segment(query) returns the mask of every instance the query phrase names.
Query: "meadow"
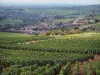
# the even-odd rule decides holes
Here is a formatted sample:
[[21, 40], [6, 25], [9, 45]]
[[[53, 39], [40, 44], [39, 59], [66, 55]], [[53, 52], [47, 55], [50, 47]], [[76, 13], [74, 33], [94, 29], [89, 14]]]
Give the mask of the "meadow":
[[27, 37], [29, 35], [17, 33], [5, 32], [0, 32], [0, 37], [3, 37], [1, 38], [6, 37]]

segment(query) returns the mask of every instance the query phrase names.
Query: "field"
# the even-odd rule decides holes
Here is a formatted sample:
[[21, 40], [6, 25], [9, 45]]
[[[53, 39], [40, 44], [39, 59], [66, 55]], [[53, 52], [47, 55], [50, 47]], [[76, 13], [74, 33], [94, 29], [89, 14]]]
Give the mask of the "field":
[[85, 33], [80, 33], [68, 35], [63, 35], [65, 36], [57, 35], [59, 36], [52, 35], [52, 37], [55, 37], [57, 39], [67, 39], [70, 38], [68, 39], [75, 38], [82, 38], [80, 39], [86, 38], [84, 39], [89, 38], [90, 39], [91, 38], [96, 39], [100, 39], [99, 36], [100, 38], [100, 33], [98, 32], [83, 32]]
[[0, 32], [0, 75], [100, 75], [100, 53], [100, 33], [98, 32], [87, 32], [75, 34], [66, 35], [60, 36], [61, 35], [53, 36], [28, 36], [24, 34]]
[[8, 23], [13, 25], [18, 24], [22, 24], [24, 22], [22, 20], [16, 19], [7, 18], [7, 19], [0, 21], [0, 24], [8, 24]]
[[4, 32], [0, 32], [0, 37], [27, 37], [29, 35], [24, 34], [16, 33]]

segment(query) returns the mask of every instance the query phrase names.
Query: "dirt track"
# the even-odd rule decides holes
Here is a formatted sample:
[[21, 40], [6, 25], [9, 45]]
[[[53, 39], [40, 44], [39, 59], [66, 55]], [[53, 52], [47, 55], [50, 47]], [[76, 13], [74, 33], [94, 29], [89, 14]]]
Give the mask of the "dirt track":
[[[90, 61], [94, 61], [95, 62], [100, 60], [100, 55], [94, 55], [94, 59], [93, 60], [89, 59], [88, 60], [88, 61], [84, 61], [79, 63], [79, 75], [85, 75], [84, 68], [84, 64], [87, 63], [87, 64], [91, 62]], [[69, 75], [73, 75], [74, 64], [72, 64], [71, 67]], [[91, 67], [89, 66], [88, 70], [89, 69], [91, 71], [92, 75], [95, 75]]]

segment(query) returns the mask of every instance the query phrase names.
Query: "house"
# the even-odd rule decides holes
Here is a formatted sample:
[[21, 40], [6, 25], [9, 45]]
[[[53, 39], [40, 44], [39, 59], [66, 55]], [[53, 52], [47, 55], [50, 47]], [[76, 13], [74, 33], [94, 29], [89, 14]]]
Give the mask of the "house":
[[38, 24], [37, 28], [38, 26], [38, 30], [48, 30], [49, 29], [49, 25], [46, 23], [42, 23]]
[[20, 31], [22, 33], [23, 33], [25, 29], [24, 28], [20, 28], [19, 32]]
[[22, 28], [20, 28], [20, 32], [25, 33], [30, 35], [31, 34], [38, 34], [42, 32], [43, 34], [44, 30], [48, 30], [49, 26], [47, 24], [43, 23], [43, 24], [37, 26], [29, 25], [25, 26]]
[[76, 25], [68, 22], [65, 23], [61, 26], [66, 27], [71, 27]]
[[29, 25], [27, 26], [23, 27], [25, 28], [21, 28], [20, 32], [21, 31], [28, 34], [33, 34], [34, 32], [37, 28], [36, 26]]
[[76, 25], [69, 22], [63, 22], [65, 23], [61, 23], [56, 26], [61, 27], [71, 27]]
[[74, 21], [73, 24], [76, 25], [85, 25], [89, 24], [89, 21], [86, 19], [78, 19]]

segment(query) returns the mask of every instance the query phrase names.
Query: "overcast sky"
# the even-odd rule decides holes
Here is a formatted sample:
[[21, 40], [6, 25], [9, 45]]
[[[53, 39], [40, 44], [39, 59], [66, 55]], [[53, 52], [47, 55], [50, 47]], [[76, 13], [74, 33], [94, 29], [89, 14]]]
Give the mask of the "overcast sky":
[[87, 5], [100, 4], [100, 0], [0, 0], [0, 4], [78, 4]]

